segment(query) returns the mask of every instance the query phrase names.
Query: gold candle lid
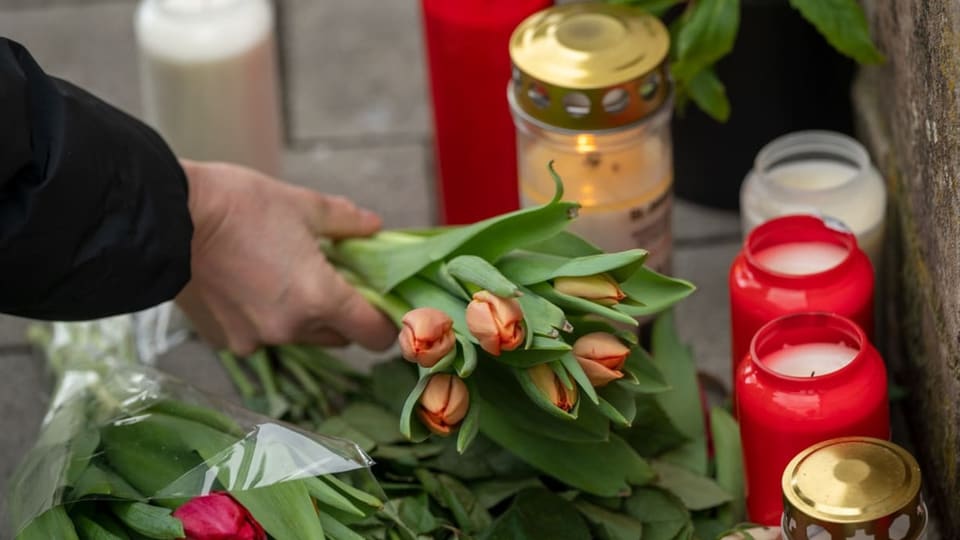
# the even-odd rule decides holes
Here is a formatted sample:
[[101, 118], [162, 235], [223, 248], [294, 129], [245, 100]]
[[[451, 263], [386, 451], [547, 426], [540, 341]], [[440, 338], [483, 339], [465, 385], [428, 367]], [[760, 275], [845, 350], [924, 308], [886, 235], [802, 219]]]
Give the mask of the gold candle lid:
[[866, 437], [846, 437], [827, 441], [810, 447], [796, 456], [786, 468], [782, 478], [784, 501], [783, 529], [789, 540], [814, 540], [813, 531], [827, 531], [834, 540], [871, 537], [876, 540], [915, 539], [926, 526], [926, 513], [920, 496], [921, 472], [916, 460], [904, 449], [890, 442]]
[[620, 128], [642, 120], [668, 102], [671, 92], [666, 63], [670, 44], [669, 32], [660, 20], [636, 8], [620, 5], [600, 3], [581, 3], [557, 6], [543, 10], [527, 18], [515, 29], [510, 42], [510, 54], [515, 69], [508, 97], [514, 110], [541, 124], [571, 130], [602, 130]]

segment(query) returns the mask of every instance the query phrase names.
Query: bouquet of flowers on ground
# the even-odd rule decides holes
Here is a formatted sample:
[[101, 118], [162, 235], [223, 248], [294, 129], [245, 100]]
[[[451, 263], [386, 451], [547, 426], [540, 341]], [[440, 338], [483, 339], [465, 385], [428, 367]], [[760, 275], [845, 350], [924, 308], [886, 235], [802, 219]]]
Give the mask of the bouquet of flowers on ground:
[[10, 518], [18, 540], [98, 539], [280, 540], [385, 538], [393, 522], [387, 515], [382, 492], [369, 472], [370, 458], [352, 442], [303, 431], [231, 405], [217, 402], [181, 383], [136, 362], [128, 318], [87, 323], [57, 323], [33, 328], [33, 337], [44, 349], [59, 382], [36, 447], [28, 454], [10, 484]]
[[386, 231], [371, 238], [348, 240], [325, 248], [344, 275], [397, 323], [403, 360], [377, 366], [371, 374], [357, 374], [322, 351], [288, 346], [263, 351], [243, 361], [223, 354], [223, 361], [249, 406], [319, 431], [355, 440], [379, 462], [374, 472], [412, 530], [438, 538], [641, 538], [710, 538], [738, 522], [743, 511], [736, 423], [722, 410], [714, 410], [706, 423], [692, 358], [676, 338], [670, 317], [661, 318], [653, 328], [653, 355], [638, 344], [638, 319], [660, 313], [693, 292], [692, 284], [659, 274], [644, 266], [645, 250], [605, 253], [565, 229], [579, 209], [576, 204], [562, 201], [562, 185], [558, 177], [556, 195], [548, 204], [499, 216], [469, 226], [409, 231]]

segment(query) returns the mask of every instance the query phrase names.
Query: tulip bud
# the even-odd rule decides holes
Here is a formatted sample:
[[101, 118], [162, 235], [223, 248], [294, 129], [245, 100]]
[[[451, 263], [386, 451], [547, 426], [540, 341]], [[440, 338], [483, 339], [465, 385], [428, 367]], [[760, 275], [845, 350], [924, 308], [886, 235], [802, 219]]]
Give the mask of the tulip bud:
[[418, 416], [430, 431], [436, 434], [445, 436], [453, 432], [465, 416], [469, 408], [469, 393], [464, 381], [457, 377], [447, 374], [436, 374], [432, 375], [419, 399]]
[[523, 314], [518, 300], [514, 298], [505, 298], [494, 295], [487, 291], [483, 290], [473, 294], [473, 299], [466, 309], [466, 321], [471, 334], [477, 338], [482, 349], [495, 356], [499, 356], [502, 350], [510, 351], [520, 346], [524, 342]]
[[405, 314], [402, 320], [403, 327], [398, 338], [403, 357], [409, 361], [414, 362], [425, 368], [432, 367], [452, 350], [456, 342], [452, 319], [444, 312], [434, 308], [422, 307], [410, 311]]
[[577, 402], [578, 396], [577, 386], [575, 386], [571, 389], [567, 389], [548, 364], [539, 364], [528, 369], [528, 373], [532, 381], [535, 385], [554, 405], [563, 410], [568, 412], [573, 409]]
[[622, 368], [631, 350], [611, 334], [603, 332], [593, 332], [580, 337], [573, 345], [572, 353], [594, 387], [601, 387], [623, 376]]
[[172, 514], [183, 523], [186, 540], [266, 540], [267, 537], [263, 528], [242, 505], [226, 493], [216, 492], [205, 496], [195, 497], [178, 508]]
[[554, 289], [561, 293], [592, 301], [601, 305], [610, 306], [616, 305], [625, 298], [626, 294], [622, 291], [617, 282], [606, 274], [596, 274], [591, 276], [569, 277], [559, 277], [554, 279]]

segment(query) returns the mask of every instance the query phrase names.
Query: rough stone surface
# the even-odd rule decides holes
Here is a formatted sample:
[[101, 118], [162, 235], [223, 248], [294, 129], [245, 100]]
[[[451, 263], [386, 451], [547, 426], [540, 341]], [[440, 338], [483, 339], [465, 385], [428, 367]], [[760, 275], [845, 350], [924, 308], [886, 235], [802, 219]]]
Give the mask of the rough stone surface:
[[29, 320], [5, 315], [0, 315], [0, 347], [13, 345], [26, 344], [26, 334], [27, 328], [30, 322]]
[[855, 92], [861, 132], [888, 181], [891, 197], [889, 222], [892, 241], [889, 246], [886, 288], [887, 355], [893, 362], [893, 375], [910, 389], [910, 395], [904, 407], [927, 482], [946, 531], [960, 531], [960, 507], [956, 503], [960, 487], [960, 405], [960, 297], [960, 77], [960, 3], [945, 1], [872, 0], [866, 4], [874, 33], [888, 59], [886, 66], [864, 70]]
[[137, 53], [133, 28], [134, 2], [108, 3], [93, 3], [77, 0], [42, 9], [7, 10], [6, 0], [0, 0], [0, 35], [23, 43], [46, 72], [76, 84], [123, 110], [135, 115], [141, 111]]

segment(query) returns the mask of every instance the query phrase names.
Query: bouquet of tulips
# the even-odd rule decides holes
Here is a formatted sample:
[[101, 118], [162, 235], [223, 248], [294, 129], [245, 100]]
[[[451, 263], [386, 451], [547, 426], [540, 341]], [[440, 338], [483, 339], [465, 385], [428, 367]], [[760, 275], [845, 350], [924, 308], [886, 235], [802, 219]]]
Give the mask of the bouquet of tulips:
[[660, 318], [653, 329], [653, 355], [637, 343], [638, 319], [662, 312], [691, 293], [692, 284], [656, 273], [642, 265], [647, 253], [639, 249], [607, 254], [565, 229], [577, 213], [577, 204], [562, 201], [562, 185], [558, 178], [556, 195], [548, 204], [492, 218], [469, 226], [410, 231], [387, 231], [371, 238], [349, 240], [325, 247], [332, 261], [368, 299], [389, 314], [397, 324], [402, 361], [379, 364], [370, 375], [355, 373], [320, 350], [286, 346], [262, 351], [242, 362], [226, 354], [222, 358], [248, 405], [320, 432], [354, 439], [379, 462], [374, 472], [412, 530], [439, 538], [640, 538], [710, 538], [738, 522], [743, 510], [736, 423], [722, 410], [714, 410], [706, 422], [691, 356], [677, 340], [669, 317]]
[[350, 540], [386, 535], [392, 521], [375, 517], [387, 513], [382, 492], [369, 472], [370, 458], [352, 442], [309, 433], [209, 398], [178, 381], [136, 363], [128, 318], [87, 323], [59, 323], [33, 329], [33, 338], [44, 347], [59, 384], [36, 446], [27, 456], [11, 481], [9, 501], [15, 537], [24, 540], [98, 539], [279, 540], [323, 539]]

